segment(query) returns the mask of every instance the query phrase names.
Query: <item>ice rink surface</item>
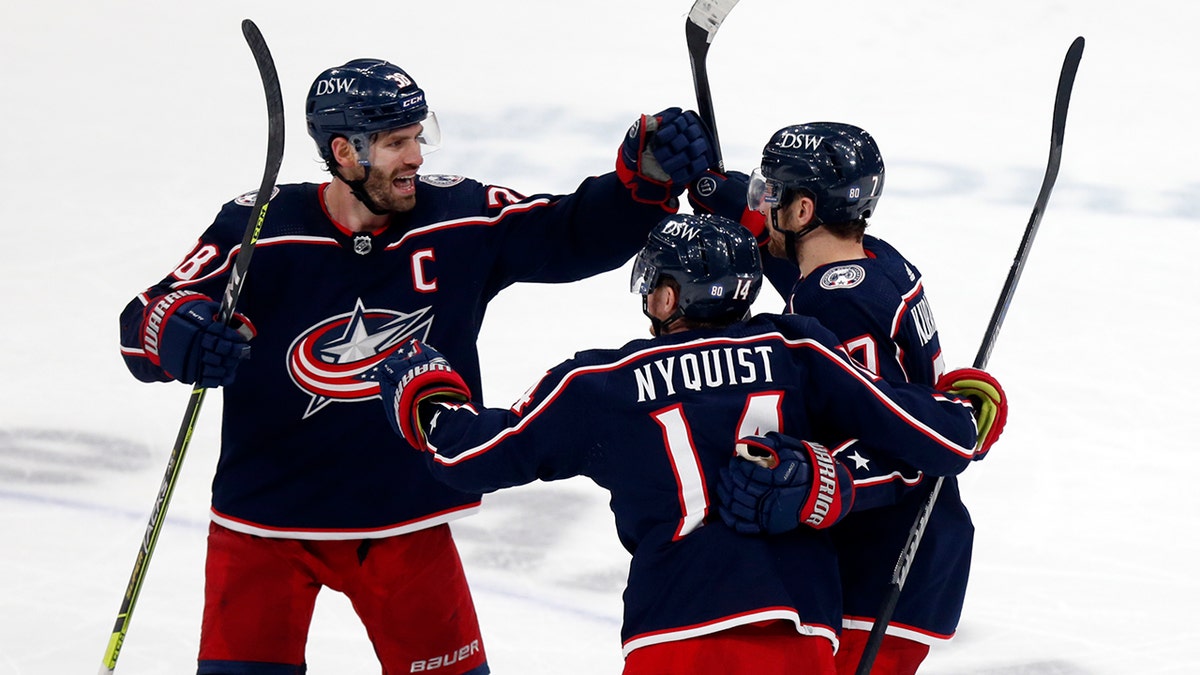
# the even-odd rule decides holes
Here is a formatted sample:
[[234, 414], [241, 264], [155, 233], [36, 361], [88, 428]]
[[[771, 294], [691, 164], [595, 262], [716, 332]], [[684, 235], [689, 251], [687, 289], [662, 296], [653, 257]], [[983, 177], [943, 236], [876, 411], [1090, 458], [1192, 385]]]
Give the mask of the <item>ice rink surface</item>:
[[[1196, 393], [1200, 284], [1189, 260], [1200, 241], [1198, 5], [1161, 0], [956, 3], [943, 1], [831, 3], [743, 0], [723, 25], [708, 58], [726, 166], [749, 171], [769, 134], [786, 124], [822, 120], [850, 121], [873, 132], [888, 164], [888, 183], [870, 231], [894, 243], [922, 269], [951, 367], [971, 363], [1024, 228], [1044, 171], [1055, 86], [1064, 53], [1076, 35], [1088, 40], [1071, 105], [1060, 178], [989, 367], [1005, 383], [1012, 401], [1008, 430], [987, 460], [964, 473], [961, 490], [977, 525], [975, 564], [957, 639], [935, 648], [922, 672], [931, 675], [1101, 675], [1199, 673], [1200, 552]], [[356, 57], [388, 58], [416, 76], [441, 120], [446, 146], [427, 160], [426, 173], [460, 173], [525, 192], [568, 192], [585, 176], [610, 170], [623, 133], [637, 114], [695, 104], [683, 33], [688, 1], [360, 2], [85, 3], [43, 0], [0, 21], [0, 117], [5, 131], [0, 246], [0, 675], [95, 673], [98, 667], [189, 395], [182, 384], [143, 385], [128, 375], [117, 353], [117, 315], [129, 298], [172, 268], [225, 201], [259, 185], [266, 142], [263, 94], [238, 22], [254, 18], [274, 53], [285, 92], [288, 132], [281, 182], [319, 181], [324, 177], [303, 124], [304, 94], [317, 72]], [[494, 673], [599, 675], [620, 672], [620, 597], [628, 557], [616, 542], [604, 492], [584, 480], [519, 488], [485, 498], [483, 512], [454, 526], [476, 597]], [[619, 345], [647, 330], [625, 268], [575, 285], [509, 288], [491, 307], [481, 341], [486, 399], [508, 405], [547, 368], [582, 348]], [[195, 672], [209, 480], [215, 463], [219, 394], [206, 403], [117, 670], [143, 675]], [[307, 655], [313, 675], [379, 672], [364, 633], [342, 597], [326, 592], [319, 601]], [[778, 311], [780, 298], [765, 292], [755, 309]]]

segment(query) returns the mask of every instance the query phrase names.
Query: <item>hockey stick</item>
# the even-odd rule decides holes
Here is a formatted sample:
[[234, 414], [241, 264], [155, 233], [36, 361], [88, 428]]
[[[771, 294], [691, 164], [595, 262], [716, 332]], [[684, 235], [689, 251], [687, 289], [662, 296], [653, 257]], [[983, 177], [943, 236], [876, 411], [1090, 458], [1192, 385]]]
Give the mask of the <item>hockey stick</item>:
[[714, 168], [723, 173], [724, 167], [717, 131], [707, 70], [706, 60], [709, 47], [721, 24], [739, 0], [696, 0], [689, 13], [685, 26], [685, 32], [698, 108], [697, 112], [710, 131], [715, 159]]
[[[1027, 226], [974, 362], [974, 367], [981, 369], [986, 366], [1015, 291], [1059, 171], [1067, 112], [1074, 81], [1084, 47], [1084, 37], [1077, 37], [1068, 49], [1060, 74], [1053, 113], [1050, 153], [1043, 181]], [[882, 642], [910, 568], [945, 479], [939, 477], [918, 515], [898, 560], [884, 600], [876, 618], [855, 675], [868, 675]]]
[[[256, 62], [266, 97], [268, 113], [268, 145], [265, 171], [252, 212], [232, 271], [224, 292], [217, 319], [227, 324], [233, 315], [253, 250], [263, 224], [273, 188], [281, 166], [284, 144], [283, 101], [275, 65], [261, 32], [253, 22], [248, 19], [242, 22], [242, 31]], [[145, 532], [100, 670], [100, 675], [111, 675], [114, 671], [151, 558], [165, 519], [165, 515], [177, 481], [182, 463], [207, 390], [196, 386], [192, 392]]]

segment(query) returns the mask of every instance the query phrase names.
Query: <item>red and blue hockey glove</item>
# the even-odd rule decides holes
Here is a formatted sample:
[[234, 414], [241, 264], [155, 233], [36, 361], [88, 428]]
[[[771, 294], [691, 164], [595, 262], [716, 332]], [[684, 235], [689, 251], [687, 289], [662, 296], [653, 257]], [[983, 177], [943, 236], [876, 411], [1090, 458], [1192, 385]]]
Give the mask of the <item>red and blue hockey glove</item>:
[[765, 245], [769, 237], [765, 224], [765, 215], [749, 208], [747, 202], [747, 192], [749, 184], [749, 176], [740, 172], [732, 171], [722, 174], [713, 170], [708, 170], [688, 186], [688, 199], [695, 214], [714, 214], [738, 221], [754, 235], [760, 246]]
[[415, 448], [429, 451], [427, 437], [430, 405], [440, 401], [467, 402], [470, 398], [470, 388], [440, 352], [414, 339], [411, 343], [388, 358], [365, 376], [379, 382], [381, 398], [389, 421], [394, 431]]
[[619, 151], [616, 163], [616, 174], [630, 190], [636, 201], [661, 205], [672, 213], [677, 209], [677, 197], [712, 164], [714, 156], [706, 129], [696, 113], [673, 107], [653, 115], [643, 115], [631, 126]]
[[743, 534], [776, 534], [793, 530], [803, 524], [816, 529], [829, 528], [850, 511], [854, 498], [854, 485], [850, 471], [819, 444], [796, 439], [769, 431], [765, 436], [751, 436], [738, 440], [736, 454], [721, 472], [721, 480], [718, 486], [719, 514], [726, 525]]
[[977, 427], [977, 440], [973, 460], [981, 460], [1001, 435], [1007, 420], [1008, 404], [1006, 395], [998, 380], [987, 372], [973, 368], [962, 368], [948, 372], [941, 376], [935, 386], [937, 390], [968, 399], [972, 405]]
[[248, 341], [254, 334], [252, 326], [241, 315], [235, 315], [231, 326], [215, 320], [221, 305], [205, 295], [189, 291], [175, 291], [152, 301], [142, 328], [143, 348], [151, 361], [162, 368], [168, 375], [182, 382], [206, 388], [229, 385], [233, 382], [238, 365], [251, 354]]

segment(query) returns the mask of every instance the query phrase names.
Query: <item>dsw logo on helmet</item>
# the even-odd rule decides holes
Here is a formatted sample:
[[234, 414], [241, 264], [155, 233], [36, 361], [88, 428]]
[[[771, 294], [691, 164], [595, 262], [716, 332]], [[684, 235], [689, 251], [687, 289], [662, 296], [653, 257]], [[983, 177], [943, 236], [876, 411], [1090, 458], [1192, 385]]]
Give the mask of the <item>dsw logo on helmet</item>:
[[344, 93], [352, 90], [355, 82], [355, 78], [332, 78], [319, 80], [314, 84], [314, 95], [319, 96], [337, 93]]
[[667, 221], [662, 223], [661, 230], [664, 235], [680, 238], [690, 241], [695, 239], [699, 233], [699, 228], [682, 221]]
[[779, 134], [779, 137], [775, 144], [778, 149], [797, 149], [814, 150], [818, 149], [825, 139], [825, 136], [818, 136], [807, 134], [799, 134], [786, 131]]

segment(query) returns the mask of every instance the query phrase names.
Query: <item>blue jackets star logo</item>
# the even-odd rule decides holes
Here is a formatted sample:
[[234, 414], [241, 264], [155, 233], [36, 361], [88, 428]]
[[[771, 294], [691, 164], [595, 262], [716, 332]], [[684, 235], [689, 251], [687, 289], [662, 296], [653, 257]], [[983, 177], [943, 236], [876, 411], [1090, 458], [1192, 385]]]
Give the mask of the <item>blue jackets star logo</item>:
[[305, 419], [333, 402], [355, 402], [368, 400], [379, 396], [379, 383], [361, 378], [362, 374], [373, 368], [414, 337], [426, 342], [433, 319], [428, 307], [409, 313], [383, 309], [366, 309], [361, 299], [357, 299], [354, 309], [350, 312], [329, 318], [303, 332], [292, 344], [288, 352], [288, 368], [292, 381], [312, 398], [304, 414]]

